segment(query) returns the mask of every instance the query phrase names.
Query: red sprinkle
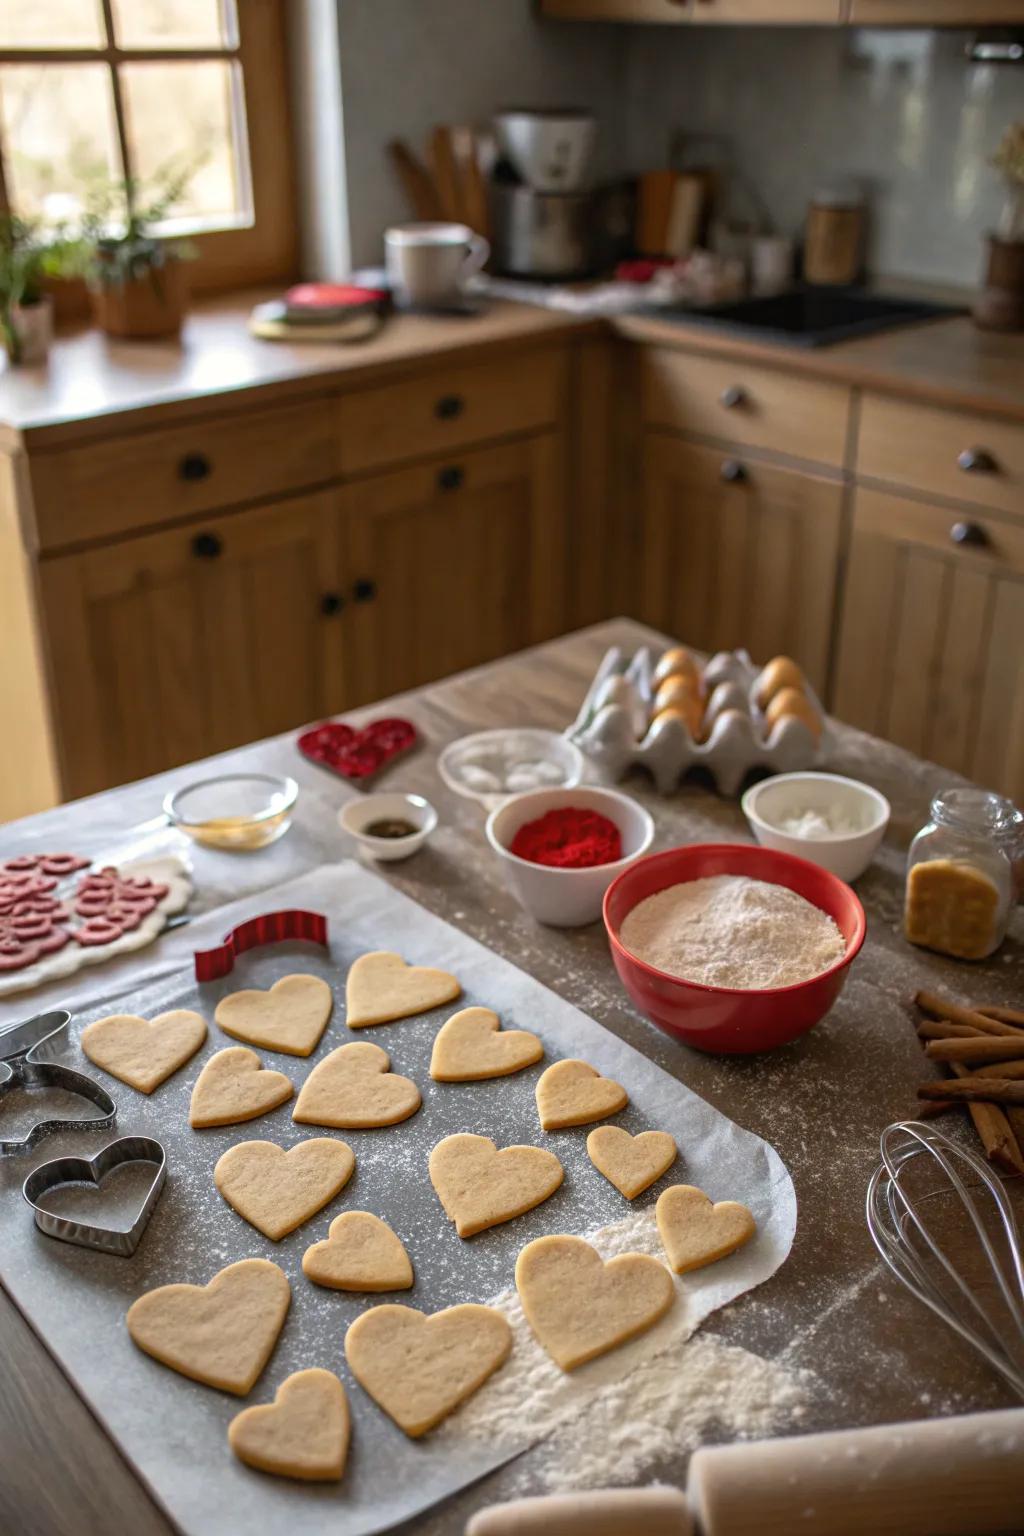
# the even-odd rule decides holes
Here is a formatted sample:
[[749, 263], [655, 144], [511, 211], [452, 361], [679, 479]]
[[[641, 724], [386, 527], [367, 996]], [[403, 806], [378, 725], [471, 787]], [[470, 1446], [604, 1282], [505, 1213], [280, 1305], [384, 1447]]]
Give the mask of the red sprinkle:
[[510, 850], [514, 855], [533, 863], [562, 868], [589, 868], [617, 861], [622, 857], [621, 834], [615, 823], [598, 812], [569, 806], [549, 811], [539, 818], [522, 826], [515, 835]]

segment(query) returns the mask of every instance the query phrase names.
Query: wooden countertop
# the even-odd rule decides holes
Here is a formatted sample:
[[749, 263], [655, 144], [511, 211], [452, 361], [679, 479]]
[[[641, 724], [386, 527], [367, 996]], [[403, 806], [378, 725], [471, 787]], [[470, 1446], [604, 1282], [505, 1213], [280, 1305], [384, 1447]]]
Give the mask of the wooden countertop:
[[[429, 796], [441, 816], [438, 834], [413, 860], [379, 870], [394, 886], [551, 986], [730, 1116], [774, 1144], [791, 1171], [800, 1206], [792, 1255], [771, 1280], [707, 1322], [705, 1331], [753, 1354], [808, 1373], [804, 1401], [774, 1426], [777, 1434], [1011, 1406], [1010, 1390], [960, 1341], [895, 1283], [881, 1264], [864, 1227], [864, 1196], [883, 1127], [914, 1112], [915, 1085], [931, 1074], [911, 1026], [907, 1000], [922, 986], [967, 1001], [1019, 1006], [1024, 991], [1024, 951], [1019, 928], [994, 959], [966, 966], [908, 947], [899, 929], [906, 843], [948, 772], [838, 723], [827, 767], [865, 779], [889, 797], [894, 817], [876, 861], [857, 885], [868, 916], [868, 937], [842, 996], [824, 1022], [800, 1041], [762, 1057], [715, 1057], [687, 1049], [646, 1022], [630, 1004], [616, 978], [601, 925], [579, 930], [540, 928], [519, 909], [485, 843], [479, 806], [449, 792], [435, 771], [444, 744], [475, 729], [519, 723], [562, 729], [574, 715], [606, 646], [664, 642], [636, 623], [619, 619], [404, 696], [385, 707], [415, 720], [426, 745], [401, 766], [401, 785]], [[137, 1536], [174, 1536], [171, 1527], [10, 1301], [0, 1291], [0, 1432], [5, 1454], [0, 1490], [0, 1530], [43, 1536], [78, 1536], [128, 1528]], [[123, 847], [157, 813], [165, 790], [189, 773], [181, 769], [12, 824], [5, 830], [4, 853], [41, 845], [95, 852]], [[289, 861], [287, 877], [352, 852], [336, 823], [336, 810], [353, 792], [297, 755], [292, 733], [218, 758], [218, 772], [242, 769], [292, 773], [302, 785], [293, 829], [277, 848]], [[748, 839], [739, 805], [689, 783], [669, 799], [657, 796], [645, 776], [627, 786], [656, 818], [656, 848], [691, 841]], [[259, 854], [232, 858], [196, 848], [196, 906], [203, 911], [266, 887], [276, 864]], [[419, 1536], [458, 1536], [473, 1509], [509, 1495], [510, 1479], [536, 1478], [542, 1447], [415, 1523]], [[108, 990], [147, 973], [160, 946], [104, 968]], [[682, 1449], [643, 1475], [682, 1482], [687, 1453]], [[703, 1434], [721, 1440], [722, 1425], [708, 1422]], [[14, 1220], [17, 1185], [6, 1192]], [[1006, 1186], [1019, 1201], [1020, 1180]], [[959, 1120], [942, 1121], [957, 1135]]]

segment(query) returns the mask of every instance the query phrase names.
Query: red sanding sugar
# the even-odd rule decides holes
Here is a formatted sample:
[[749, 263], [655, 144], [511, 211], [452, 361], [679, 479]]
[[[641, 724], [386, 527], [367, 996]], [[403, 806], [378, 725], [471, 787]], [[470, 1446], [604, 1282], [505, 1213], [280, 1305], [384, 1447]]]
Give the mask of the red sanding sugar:
[[597, 811], [568, 806], [551, 810], [539, 818], [523, 825], [514, 836], [510, 851], [515, 855], [530, 862], [562, 868], [588, 868], [619, 860], [622, 856], [621, 835], [615, 823]]

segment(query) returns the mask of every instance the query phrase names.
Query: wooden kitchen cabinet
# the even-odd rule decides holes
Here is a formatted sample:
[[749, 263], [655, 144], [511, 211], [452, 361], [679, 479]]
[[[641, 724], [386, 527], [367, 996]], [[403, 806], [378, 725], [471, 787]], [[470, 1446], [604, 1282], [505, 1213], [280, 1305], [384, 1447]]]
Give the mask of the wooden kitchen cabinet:
[[560, 436], [548, 432], [509, 444], [477, 449], [351, 483], [343, 492], [347, 563], [352, 576], [353, 695], [357, 702], [382, 697], [499, 656], [555, 634], [564, 628], [565, 574], [564, 503], [564, 447]]
[[844, 593], [833, 709], [844, 719], [1017, 799], [1024, 800], [1024, 524], [983, 512], [975, 516], [882, 491], [858, 489]]
[[342, 708], [346, 702], [343, 573], [339, 563], [341, 528], [337, 492], [322, 492], [42, 561], [38, 573], [43, 621], [48, 634], [64, 795], [70, 799], [295, 726]]
[[850, 0], [849, 20], [852, 24], [877, 27], [886, 25], [931, 27], [946, 26], [976, 26], [1024, 22], [1024, 0]]
[[815, 688], [824, 696], [827, 680], [832, 617], [836, 588], [843, 490], [838, 481], [693, 443], [663, 433], [647, 432], [643, 445], [644, 505], [642, 527], [640, 616], [646, 621], [707, 652], [742, 646], [760, 663], [782, 652], [797, 658]]
[[540, 0], [540, 8], [543, 14], [559, 19], [593, 21], [648, 22], [667, 24], [678, 24], [689, 20], [690, 0]]
[[827, 25], [839, 23], [842, 18], [842, 0], [693, 0], [692, 19], [697, 23], [754, 25], [779, 24]]

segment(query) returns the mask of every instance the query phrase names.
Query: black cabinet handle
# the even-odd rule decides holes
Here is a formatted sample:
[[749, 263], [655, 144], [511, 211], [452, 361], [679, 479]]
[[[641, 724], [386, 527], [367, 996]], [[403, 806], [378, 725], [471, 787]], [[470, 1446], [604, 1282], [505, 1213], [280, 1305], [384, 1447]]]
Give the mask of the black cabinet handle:
[[446, 466], [439, 471], [437, 478], [437, 483], [440, 490], [445, 491], [455, 490], [461, 487], [464, 481], [464, 470], [458, 466]]
[[972, 521], [957, 521], [951, 527], [949, 533], [950, 540], [958, 546], [965, 547], [983, 548], [989, 545], [989, 536], [984, 526]]
[[353, 597], [356, 602], [366, 602], [371, 601], [377, 596], [377, 586], [374, 580], [367, 578], [360, 578], [353, 585]]
[[440, 396], [435, 405], [435, 416], [442, 420], [453, 420], [462, 414], [465, 404], [463, 397], [454, 394]]
[[998, 465], [994, 456], [987, 450], [983, 448], [969, 448], [959, 454], [957, 460], [958, 467], [964, 472], [988, 474], [997, 473]]
[[190, 482], [196, 482], [207, 478], [212, 473], [212, 466], [208, 458], [202, 453], [196, 452], [184, 455], [179, 462], [178, 467], [179, 479]]
[[192, 554], [199, 559], [215, 559], [221, 555], [223, 548], [222, 539], [217, 535], [212, 533], [199, 533], [192, 538]]
[[728, 409], [734, 409], [746, 404], [748, 397], [745, 389], [741, 385], [735, 384], [727, 387], [719, 397], [721, 405]]
[[724, 482], [733, 483], [744, 483], [748, 478], [748, 473], [743, 464], [733, 458], [723, 461], [720, 470], [720, 477]]
[[327, 618], [335, 615], [344, 607], [344, 599], [341, 594], [334, 592], [329, 592], [322, 595], [320, 601], [320, 613]]

